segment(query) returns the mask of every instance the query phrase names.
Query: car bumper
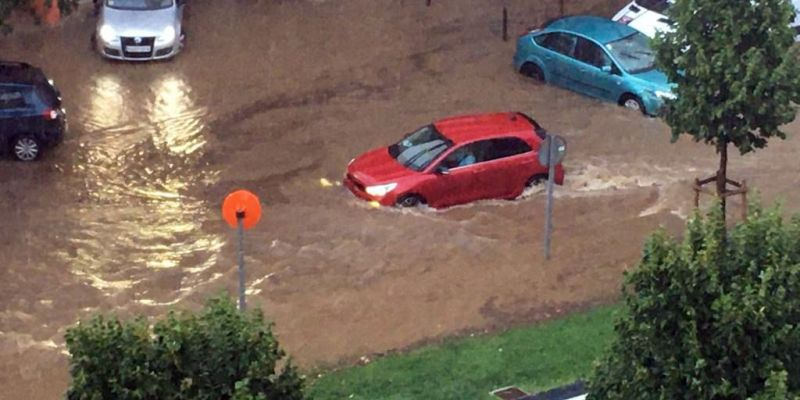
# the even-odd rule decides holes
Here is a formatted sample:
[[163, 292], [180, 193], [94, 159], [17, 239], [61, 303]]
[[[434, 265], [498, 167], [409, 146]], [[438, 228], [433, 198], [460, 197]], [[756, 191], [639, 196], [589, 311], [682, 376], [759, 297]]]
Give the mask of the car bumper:
[[562, 165], [560, 164], [556, 166], [554, 179], [554, 183], [558, 185], [563, 185], [564, 183], [565, 175], [565, 171]]
[[661, 115], [665, 108], [665, 103], [663, 98], [659, 97], [654, 94], [647, 94], [642, 96], [642, 100], [645, 110], [648, 115], [655, 116]]
[[364, 185], [356, 180], [348, 173], [343, 180], [343, 185], [357, 197], [363, 200], [371, 202], [376, 202], [381, 205], [386, 206], [390, 206], [394, 205], [396, 201], [395, 196], [391, 193], [381, 197], [371, 195], [366, 193]]
[[108, 59], [127, 61], [148, 61], [168, 59], [174, 57], [181, 51], [181, 47], [178, 43], [166, 44], [162, 45], [154, 44], [150, 52], [138, 53], [124, 52], [121, 44], [117, 44], [99, 43], [97, 51], [104, 57]]
[[37, 135], [37, 138], [41, 143], [43, 147], [53, 147], [63, 142], [66, 130], [68, 125], [67, 122], [66, 117], [61, 116], [55, 121], [51, 121], [46, 128]]
[[515, 52], [513, 59], [513, 64], [515, 71], [519, 71], [521, 67], [525, 60], [525, 58], [519, 52]]

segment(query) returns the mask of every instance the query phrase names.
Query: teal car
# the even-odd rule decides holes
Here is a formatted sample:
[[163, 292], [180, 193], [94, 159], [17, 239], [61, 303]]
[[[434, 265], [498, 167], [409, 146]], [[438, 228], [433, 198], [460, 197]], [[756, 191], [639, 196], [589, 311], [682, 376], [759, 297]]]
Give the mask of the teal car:
[[513, 64], [518, 72], [542, 82], [547, 82], [589, 96], [613, 102], [648, 115], [657, 115], [662, 109], [665, 99], [675, 99], [672, 87], [665, 74], [655, 68], [655, 54], [650, 45], [650, 38], [629, 26], [605, 18], [593, 16], [571, 16], [551, 21], [541, 28], [525, 33], [518, 40]]

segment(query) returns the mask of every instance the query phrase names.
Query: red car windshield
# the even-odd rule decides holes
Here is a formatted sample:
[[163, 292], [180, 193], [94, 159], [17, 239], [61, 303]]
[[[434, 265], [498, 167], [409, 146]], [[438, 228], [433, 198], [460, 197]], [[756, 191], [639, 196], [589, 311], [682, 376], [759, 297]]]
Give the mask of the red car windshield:
[[388, 150], [390, 155], [402, 165], [415, 171], [422, 171], [442, 153], [453, 145], [452, 141], [443, 136], [433, 125], [429, 125], [411, 133], [398, 143], [389, 146]]

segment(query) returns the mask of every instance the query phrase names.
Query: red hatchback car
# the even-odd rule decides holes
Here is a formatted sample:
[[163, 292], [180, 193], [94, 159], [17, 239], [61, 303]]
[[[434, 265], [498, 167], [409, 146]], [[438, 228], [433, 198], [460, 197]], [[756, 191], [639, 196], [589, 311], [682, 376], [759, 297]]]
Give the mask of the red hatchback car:
[[[425, 204], [438, 208], [484, 199], [496, 198], [513, 199], [519, 196], [525, 188], [546, 181], [548, 170], [538, 163], [537, 153], [546, 133], [540, 125], [523, 113], [509, 112], [447, 118], [421, 128], [409, 134], [401, 141], [390, 146], [372, 150], [352, 160], [348, 166], [343, 184], [358, 197], [370, 201], [376, 201], [385, 206], [396, 205], [407, 207]], [[563, 184], [564, 170], [559, 163], [554, 179], [557, 184]]]

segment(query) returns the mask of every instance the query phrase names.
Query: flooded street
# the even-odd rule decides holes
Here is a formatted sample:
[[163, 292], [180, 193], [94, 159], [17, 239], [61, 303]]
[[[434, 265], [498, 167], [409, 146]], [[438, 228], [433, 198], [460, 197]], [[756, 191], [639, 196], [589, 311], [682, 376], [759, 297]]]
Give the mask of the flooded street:
[[[466, 332], [496, 329], [546, 318], [617, 298], [623, 270], [635, 265], [646, 234], [661, 225], [676, 233], [692, 209], [691, 181], [713, 174], [717, 161], [713, 148], [684, 139], [670, 145], [669, 129], [660, 121], [523, 78], [510, 66], [517, 32], [558, 15], [558, 1], [508, 0], [511, 40], [501, 41], [501, 6], [492, 0], [425, 1], [325, 0], [276, 1], [252, 0], [189, 0], [187, 49], [172, 61], [136, 64], [103, 61], [88, 45], [95, 21], [84, 9], [54, 30], [23, 29], [0, 39], [0, 59], [27, 61], [42, 68], [62, 91], [69, 121], [66, 141], [33, 164], [0, 159], [0, 399], [53, 399], [65, 391], [69, 378], [63, 336], [67, 327], [98, 312], [159, 316], [171, 308], [198, 308], [207, 296], [237, 288], [235, 237], [219, 216], [222, 198], [233, 189], [246, 188], [261, 196], [265, 216], [246, 238], [248, 304], [259, 305], [273, 322], [282, 345], [304, 367], [329, 366]], [[489, 201], [443, 210], [373, 209], [338, 185], [348, 161], [366, 150], [393, 142], [412, 129], [449, 115], [506, 110], [521, 110], [568, 141], [565, 185], [556, 189], [552, 261], [541, 257], [544, 195], [533, 191], [514, 201]], [[731, 157], [730, 174], [759, 191], [766, 202], [782, 199], [788, 212], [800, 212], [800, 123], [787, 126], [788, 137], [755, 154]], [[609, 15], [627, 1], [584, 0], [571, 2], [567, 13], [590, 12]], [[740, 216], [738, 198], [729, 206], [732, 218]]]

